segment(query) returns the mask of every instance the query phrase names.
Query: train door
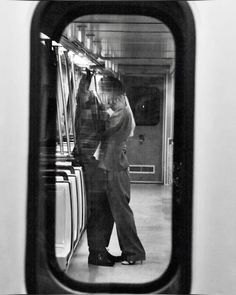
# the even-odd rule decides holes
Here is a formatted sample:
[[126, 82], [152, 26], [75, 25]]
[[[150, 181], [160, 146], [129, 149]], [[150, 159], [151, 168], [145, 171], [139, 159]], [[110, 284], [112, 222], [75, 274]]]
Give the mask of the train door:
[[[166, 127], [167, 119], [170, 120], [171, 116], [166, 117], [166, 111], [170, 112], [166, 108], [166, 100], [170, 100], [171, 96], [167, 96], [166, 90], [167, 88], [165, 75], [154, 77], [156, 76], [141, 76], [127, 77], [126, 80], [128, 91], [127, 91], [134, 114], [136, 123], [136, 127], [134, 135], [128, 142], [128, 155], [130, 162], [130, 173], [132, 182], [163, 183], [164, 181], [164, 168], [168, 162], [168, 159], [165, 159], [166, 139]], [[171, 167], [168, 164], [167, 167]]]

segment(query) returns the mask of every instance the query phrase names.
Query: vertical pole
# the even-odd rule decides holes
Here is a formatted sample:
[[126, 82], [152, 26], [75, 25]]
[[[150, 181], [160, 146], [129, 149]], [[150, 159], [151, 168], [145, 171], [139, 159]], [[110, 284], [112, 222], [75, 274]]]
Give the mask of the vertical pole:
[[[59, 92], [58, 79], [57, 80], [57, 94], [56, 98], [57, 108], [57, 118], [58, 124], [59, 138], [60, 148], [60, 152], [63, 156], [64, 152], [63, 141], [62, 133], [61, 120], [60, 113], [60, 109]], [[58, 47], [54, 47], [55, 52], [56, 54], [57, 60], [58, 62]], [[57, 73], [59, 79], [60, 72], [59, 74], [59, 67], [57, 64]]]
[[69, 65], [68, 54], [69, 53], [65, 52], [64, 53], [66, 64], [66, 68], [67, 78], [69, 90], [69, 110], [71, 118], [72, 130], [74, 142], [75, 142], [75, 137], [76, 139], [75, 132], [75, 123], [74, 125], [75, 120], [73, 110], [73, 100], [71, 83], [70, 78]]
[[73, 88], [73, 92], [72, 99], [73, 103], [72, 107], [73, 106], [72, 110], [73, 114], [73, 119], [72, 123], [74, 127], [74, 144], [76, 144], [76, 138], [75, 123], [75, 119], [76, 103], [76, 89], [75, 74], [75, 70], [73, 61], [71, 61], [71, 70], [72, 76]]
[[60, 148], [60, 152], [63, 156], [64, 153], [63, 140], [62, 134], [61, 121], [59, 110], [60, 112], [60, 105], [58, 95], [60, 94], [58, 93], [57, 97], [56, 101], [57, 99], [57, 114], [58, 126], [59, 134]]
[[61, 58], [57, 48], [57, 56], [59, 68], [59, 74], [60, 82], [62, 97], [63, 106], [64, 120], [66, 135], [67, 142], [68, 154], [71, 155], [70, 141], [69, 136], [68, 122], [66, 106], [65, 98], [65, 94], [63, 84], [63, 80], [62, 63]]

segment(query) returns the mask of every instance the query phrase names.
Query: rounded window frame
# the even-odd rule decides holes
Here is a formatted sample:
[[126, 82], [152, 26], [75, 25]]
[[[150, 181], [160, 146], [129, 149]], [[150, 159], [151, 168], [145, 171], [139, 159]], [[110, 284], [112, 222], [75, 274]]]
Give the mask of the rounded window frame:
[[[167, 293], [189, 293], [191, 285], [191, 250], [193, 187], [193, 153], [194, 109], [194, 81], [195, 59], [195, 27], [192, 12], [187, 2], [171, 1], [159, 1], [155, 2], [143, 1], [134, 2], [130, 1], [52, 1], [46, 2], [42, 1], [38, 4], [33, 17], [31, 30], [30, 107], [30, 135], [28, 177], [27, 238], [26, 259], [26, 284], [28, 293], [67, 293], [86, 292], [91, 293], [95, 292], [110, 293], [146, 293], [150, 292]], [[62, 273], [57, 265], [54, 251], [46, 247], [40, 247], [39, 238], [39, 231], [43, 226], [44, 239], [53, 246], [53, 234], [54, 227], [47, 227], [54, 215], [54, 209], [53, 204], [45, 204], [40, 187], [40, 154], [39, 145], [40, 125], [43, 109], [40, 98], [40, 53], [39, 48], [41, 31], [58, 41], [66, 25], [76, 18], [86, 14], [102, 14], [139, 14], [157, 18], [165, 23], [170, 28], [175, 40], [176, 54], [174, 134], [175, 147], [174, 152], [174, 172], [172, 222], [172, 251], [170, 263], [166, 271], [157, 280], [143, 284], [90, 284], [73, 280]], [[45, 206], [47, 206], [47, 210], [45, 214]]]

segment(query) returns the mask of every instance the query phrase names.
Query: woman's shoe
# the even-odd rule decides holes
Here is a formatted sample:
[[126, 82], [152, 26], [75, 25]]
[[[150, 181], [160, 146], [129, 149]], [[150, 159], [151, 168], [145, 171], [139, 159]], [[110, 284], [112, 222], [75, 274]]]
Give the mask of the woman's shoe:
[[143, 260], [139, 260], [135, 261], [136, 260], [132, 261], [134, 260], [124, 260], [120, 263], [123, 265], [134, 265], [138, 263], [141, 263], [141, 265]]

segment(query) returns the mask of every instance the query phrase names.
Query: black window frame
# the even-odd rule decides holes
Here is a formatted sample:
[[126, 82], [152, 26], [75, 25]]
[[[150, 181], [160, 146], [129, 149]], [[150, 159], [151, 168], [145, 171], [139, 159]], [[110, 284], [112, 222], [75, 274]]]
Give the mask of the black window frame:
[[[193, 15], [187, 1], [41, 1], [36, 8], [32, 21], [31, 32], [30, 81], [30, 103], [28, 175], [27, 224], [26, 257], [26, 285], [28, 293], [73, 293], [82, 292], [93, 293], [97, 292], [108, 293], [150, 293], [150, 292], [175, 294], [180, 293], [189, 293], [191, 286], [191, 250], [192, 246], [193, 162], [194, 116], [194, 87], [195, 65], [195, 28]], [[54, 245], [54, 227], [53, 222], [55, 215], [55, 207], [53, 202], [47, 203], [40, 187], [40, 168], [41, 158], [39, 141], [42, 115], [44, 111], [40, 97], [40, 31], [58, 42], [64, 28], [74, 19], [87, 14], [102, 14], [143, 15], [157, 18], [165, 23], [170, 29], [175, 39], [176, 51], [175, 98], [174, 131], [174, 162], [172, 214], [172, 250], [170, 263], [166, 271], [157, 280], [143, 284], [89, 284], [73, 280], [61, 272], [57, 265], [54, 251], [46, 244]], [[43, 228], [43, 236], [38, 234]]]

